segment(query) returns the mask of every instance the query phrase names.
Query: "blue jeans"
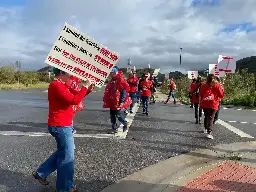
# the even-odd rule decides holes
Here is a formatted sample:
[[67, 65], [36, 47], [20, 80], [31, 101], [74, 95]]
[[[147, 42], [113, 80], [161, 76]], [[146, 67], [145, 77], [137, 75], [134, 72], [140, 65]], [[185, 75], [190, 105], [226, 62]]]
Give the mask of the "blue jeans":
[[48, 129], [50, 134], [55, 138], [57, 145], [57, 151], [55, 152], [42, 164], [40, 166], [37, 170], [38, 175], [43, 178], [49, 177], [48, 176], [57, 169], [57, 173], [56, 188], [61, 192], [67, 192], [73, 188], [74, 186], [74, 139], [72, 131], [73, 131], [73, 127], [71, 126], [61, 127], [49, 126]]
[[141, 96], [143, 109], [143, 113], [148, 113], [148, 109], [149, 101], [150, 97], [148, 96]]
[[122, 115], [121, 110], [114, 110], [110, 109], [110, 116], [112, 125], [112, 129], [115, 130], [117, 129], [117, 124], [116, 119], [118, 119], [123, 125], [127, 125], [127, 122]]
[[166, 104], [169, 100], [171, 96], [174, 100], [174, 104], [176, 104], [176, 100], [174, 91], [170, 91], [168, 97], [166, 101]]
[[[131, 93], [130, 91], [129, 95], [132, 101], [132, 103], [130, 105], [130, 110], [131, 112], [134, 106], [136, 95], [136, 93]], [[129, 108], [125, 109], [128, 110], [128, 109]]]
[[141, 99], [140, 90], [138, 90], [137, 93], [137, 101], [139, 101], [140, 103]]

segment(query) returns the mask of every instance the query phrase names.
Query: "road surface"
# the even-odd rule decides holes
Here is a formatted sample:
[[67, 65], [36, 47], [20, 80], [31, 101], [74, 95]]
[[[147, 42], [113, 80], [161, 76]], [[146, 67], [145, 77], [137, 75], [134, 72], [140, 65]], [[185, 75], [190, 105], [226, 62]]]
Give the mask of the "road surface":
[[[255, 140], [244, 137], [219, 124], [215, 125], [214, 130], [215, 140], [207, 140], [202, 132], [202, 126], [194, 124], [193, 110], [189, 106], [158, 103], [150, 106], [150, 110], [149, 117], [143, 116], [140, 108], [136, 114], [131, 125], [126, 139], [110, 138], [111, 137], [99, 138], [100, 134], [106, 135], [107, 131], [111, 128], [108, 111], [102, 108], [102, 100], [103, 92], [98, 90], [90, 95], [85, 99], [86, 109], [78, 114], [74, 121], [75, 126], [78, 135], [81, 134], [85, 137], [76, 137], [75, 141], [76, 147], [76, 183], [79, 191], [98, 192], [105, 187], [138, 170], [168, 158], [191, 151], [198, 148], [203, 148], [222, 143], [230, 143], [244, 141]], [[54, 151], [56, 147], [54, 139], [50, 136], [30, 136], [34, 133], [47, 133], [47, 114], [48, 110], [47, 99], [47, 93], [40, 90], [29, 90], [25, 91], [0, 91], [0, 144], [1, 148], [0, 155], [0, 192], [12, 192], [16, 191], [23, 192], [47, 192], [53, 190], [50, 188], [45, 188], [39, 185], [31, 176], [31, 172]], [[255, 112], [251, 111], [231, 109], [223, 109], [220, 114], [220, 118], [227, 123], [249, 135], [256, 137], [254, 120]], [[55, 179], [54, 174], [51, 178], [51, 185], [54, 186]], [[24, 133], [18, 136], [13, 136], [12, 133]], [[227, 122], [232, 120], [237, 122]], [[93, 138], [87, 137], [89, 134]]]

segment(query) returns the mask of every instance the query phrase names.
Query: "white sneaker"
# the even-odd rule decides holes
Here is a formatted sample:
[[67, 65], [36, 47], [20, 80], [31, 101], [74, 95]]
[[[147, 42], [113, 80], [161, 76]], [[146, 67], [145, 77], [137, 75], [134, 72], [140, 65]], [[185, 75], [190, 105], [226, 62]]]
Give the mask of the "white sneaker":
[[207, 134], [206, 137], [210, 139], [214, 139], [212, 135], [213, 134]]
[[204, 129], [204, 133], [208, 134], [207, 133], [207, 129]]

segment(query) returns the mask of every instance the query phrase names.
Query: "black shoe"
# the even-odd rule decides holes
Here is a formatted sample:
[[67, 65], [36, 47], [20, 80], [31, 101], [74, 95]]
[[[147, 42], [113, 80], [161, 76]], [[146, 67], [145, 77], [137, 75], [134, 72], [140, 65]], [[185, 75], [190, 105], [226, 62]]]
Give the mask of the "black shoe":
[[123, 128], [123, 132], [126, 132], [128, 128], [127, 125], [124, 125]]
[[199, 124], [201, 124], [201, 118], [199, 118], [198, 123]]
[[195, 124], [199, 124], [199, 121], [197, 117], [196, 120]]
[[114, 134], [118, 133], [118, 130], [116, 129], [114, 130], [113, 128], [112, 130], [107, 133], [110, 134]]
[[147, 115], [145, 116], [148, 116], [148, 112], [144, 113]]
[[45, 178], [40, 177], [36, 171], [35, 170], [32, 174], [32, 175], [35, 179], [39, 181], [39, 183], [45, 186], [50, 184], [50, 182]]
[[191, 108], [193, 108], [192, 104], [190, 107]]
[[133, 114], [133, 111], [131, 110], [130, 109], [130, 113]]

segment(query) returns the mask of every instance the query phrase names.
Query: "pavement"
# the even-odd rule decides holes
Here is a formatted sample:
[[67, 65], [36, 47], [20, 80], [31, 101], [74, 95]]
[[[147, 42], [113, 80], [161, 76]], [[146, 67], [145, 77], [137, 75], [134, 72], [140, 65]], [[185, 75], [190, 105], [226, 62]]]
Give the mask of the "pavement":
[[119, 192], [117, 191], [128, 192], [132, 191], [135, 192], [226, 192], [231, 191], [236, 192], [240, 192], [244, 191], [249, 192], [256, 192], [256, 141], [253, 142], [241, 142], [229, 144], [216, 145], [207, 149], [201, 149], [168, 159], [159, 163], [148, 167], [121, 180], [116, 184], [106, 188], [101, 192]]
[[[233, 124], [231, 128], [224, 124], [216, 124], [214, 128], [214, 140], [208, 140], [202, 132], [202, 125], [198, 125], [194, 124], [193, 110], [189, 106], [183, 105], [164, 104], [160, 102], [150, 105], [149, 117], [142, 115], [142, 110], [140, 107], [134, 116], [128, 115], [130, 122], [130, 127], [128, 133], [125, 138], [114, 137], [106, 133], [111, 127], [109, 119], [109, 111], [102, 108], [103, 103], [102, 100], [103, 93], [100, 89], [85, 98], [86, 109], [78, 113], [74, 121], [75, 127], [77, 134], [75, 134], [76, 156], [75, 155], [76, 163], [75, 167], [76, 179], [76, 184], [79, 190], [85, 192], [99, 192], [105, 188], [105, 190], [119, 181], [132, 175], [138, 173], [145, 168], [153, 166], [158, 163], [167, 161], [173, 158], [184, 156], [192, 151], [208, 149], [218, 145], [253, 142], [255, 139], [255, 129], [256, 125], [252, 124], [248, 127], [241, 123]], [[41, 186], [31, 177], [31, 172], [56, 149], [55, 141], [47, 132], [47, 115], [48, 111], [47, 94], [44, 90], [27, 90], [23, 91], [0, 91], [0, 106], [2, 110], [0, 112], [0, 144], [1, 148], [0, 155], [0, 192], [11, 192], [15, 191], [24, 192], [47, 192], [54, 190], [55, 175], [50, 176], [51, 185], [48, 189]], [[244, 117], [248, 117], [247, 121], [253, 122], [255, 114], [251, 111], [231, 109], [223, 109], [221, 112], [221, 119], [229, 125], [233, 115], [238, 123], [244, 121]], [[177, 162], [162, 169], [168, 172], [179, 168], [184, 168]], [[152, 185], [151, 181], [145, 181], [145, 185]], [[162, 96], [158, 96], [159, 102]], [[152, 179], [158, 175], [152, 175]], [[244, 112], [244, 116], [239, 114]], [[165, 94], [162, 98], [166, 98]], [[255, 156], [251, 159], [255, 160]], [[136, 184], [136, 180], [132, 182]]]

